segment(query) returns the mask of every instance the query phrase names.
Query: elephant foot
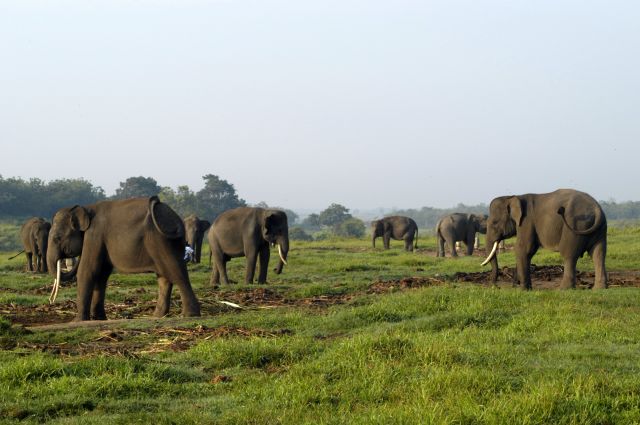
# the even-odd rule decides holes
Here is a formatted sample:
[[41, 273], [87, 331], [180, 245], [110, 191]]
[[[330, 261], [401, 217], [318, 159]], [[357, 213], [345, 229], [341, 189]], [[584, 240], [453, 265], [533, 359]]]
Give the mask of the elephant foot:
[[201, 316], [200, 309], [199, 307], [195, 308], [191, 307], [192, 308], [183, 308], [182, 312], [182, 316], [185, 317], [199, 317]]
[[575, 289], [575, 285], [573, 282], [569, 281], [565, 281], [563, 280], [560, 285], [559, 288], [559, 289], [564, 290]]
[[72, 321], [75, 322], [89, 321], [90, 319], [89, 315], [77, 314]]

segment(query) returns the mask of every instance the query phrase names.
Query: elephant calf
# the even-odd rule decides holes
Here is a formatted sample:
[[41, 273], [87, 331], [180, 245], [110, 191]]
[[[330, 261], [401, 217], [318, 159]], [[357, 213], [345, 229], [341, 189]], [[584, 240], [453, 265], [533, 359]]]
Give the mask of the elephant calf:
[[[372, 241], [372, 245], [375, 249], [375, 241], [377, 237], [383, 237], [383, 244], [385, 249], [390, 249], [390, 239], [399, 240], [404, 240], [405, 248], [406, 251], [412, 251], [417, 248], [418, 234], [418, 227], [416, 223], [412, 218], [403, 216], [390, 216], [377, 220], [371, 221]], [[415, 247], [414, 245], [415, 238]]]
[[487, 226], [487, 215], [481, 215], [458, 213], [454, 213], [440, 219], [436, 226], [437, 250], [437, 256], [444, 257], [445, 253], [444, 244], [447, 243], [450, 249], [452, 257], [457, 257], [456, 242], [462, 242], [466, 244], [467, 250], [467, 255], [473, 255], [474, 245], [477, 233], [485, 234]]
[[34, 272], [33, 258], [35, 255], [36, 264], [35, 271], [43, 273], [48, 273], [46, 260], [47, 254], [48, 240], [51, 224], [42, 218], [34, 217], [26, 221], [21, 228], [20, 234], [27, 260], [27, 266], [29, 271]]
[[226, 263], [232, 258], [247, 256], [245, 282], [249, 284], [253, 283], [257, 260], [260, 259], [260, 269], [257, 283], [266, 283], [268, 265], [270, 254], [270, 244], [277, 244], [280, 260], [276, 270], [277, 274], [281, 273], [283, 266], [286, 262], [289, 248], [288, 223], [286, 214], [280, 210], [251, 207], [242, 207], [226, 211], [219, 215], [212, 225], [208, 233], [208, 240], [213, 260], [213, 269], [211, 279], [211, 284], [219, 284], [221, 278], [224, 284], [229, 284], [226, 267]]
[[185, 233], [183, 221], [171, 208], [154, 196], [150, 198], [136, 198], [113, 201], [103, 201], [92, 205], [67, 207], [56, 212], [49, 236], [47, 259], [50, 272], [55, 273], [61, 259], [81, 256], [70, 272], [61, 273], [61, 281], [67, 281], [77, 276], [77, 320], [106, 320], [104, 304], [107, 281], [114, 268], [123, 273], [137, 273], [152, 272], [156, 274], [159, 287], [159, 292], [154, 316], [159, 317], [166, 315], [169, 310], [172, 286], [177, 285], [180, 291], [183, 316], [200, 316], [200, 306], [191, 286], [183, 256], [185, 244]]

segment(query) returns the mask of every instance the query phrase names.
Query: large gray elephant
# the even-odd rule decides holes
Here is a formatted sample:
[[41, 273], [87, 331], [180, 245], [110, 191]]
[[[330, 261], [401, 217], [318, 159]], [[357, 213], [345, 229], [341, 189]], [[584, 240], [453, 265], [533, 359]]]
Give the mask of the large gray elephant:
[[211, 284], [229, 283], [226, 267], [226, 263], [232, 258], [246, 256], [246, 266], [245, 283], [253, 283], [258, 256], [260, 260], [258, 283], [266, 283], [271, 244], [277, 244], [280, 261], [275, 270], [277, 274], [281, 273], [283, 265], [285, 265], [289, 249], [288, 224], [286, 213], [280, 210], [251, 207], [241, 207], [226, 211], [219, 215], [212, 225], [208, 233], [208, 240], [213, 260], [213, 269], [211, 279]]
[[205, 233], [211, 225], [210, 221], [200, 219], [195, 215], [190, 215], [184, 219], [186, 242], [194, 251], [191, 261], [194, 263], [200, 263], [201, 259], [201, 255], [202, 245]]
[[120, 273], [140, 273], [151, 272], [156, 274], [159, 287], [159, 292], [154, 316], [161, 317], [168, 313], [171, 299], [171, 293], [174, 283], [180, 289], [183, 316], [200, 316], [200, 306], [191, 286], [183, 256], [185, 244], [184, 225], [180, 217], [168, 206], [154, 197], [99, 202], [91, 205], [62, 208], [56, 212], [50, 233], [47, 260], [50, 272], [55, 273], [60, 260], [80, 256], [72, 270], [61, 274], [61, 281], [67, 281], [77, 275], [77, 315], [75, 320], [106, 320], [104, 303], [107, 280], [115, 267]]
[[33, 257], [35, 256], [36, 263], [35, 268], [36, 272], [48, 273], [46, 260], [47, 254], [47, 245], [51, 224], [44, 219], [37, 217], [33, 217], [26, 221], [21, 228], [20, 234], [27, 260], [28, 271], [34, 272]]
[[481, 215], [461, 213], [454, 213], [440, 219], [436, 225], [437, 251], [437, 256], [441, 257], [445, 257], [445, 242], [448, 244], [452, 257], [457, 257], [456, 242], [460, 241], [466, 244], [466, 255], [472, 255], [474, 250], [474, 244], [476, 237], [476, 233], [486, 234], [487, 226], [487, 215]]
[[[372, 240], [372, 245], [375, 249], [375, 240], [379, 237], [383, 237], [383, 244], [385, 249], [390, 249], [390, 239], [399, 240], [404, 240], [405, 248], [406, 251], [412, 251], [417, 248], [418, 236], [418, 227], [416, 223], [412, 218], [403, 216], [389, 216], [371, 222]], [[415, 238], [415, 247], [414, 245]]]
[[523, 289], [531, 289], [530, 265], [531, 259], [540, 246], [560, 253], [564, 261], [564, 271], [561, 288], [574, 288], [576, 283], [576, 262], [586, 251], [593, 258], [595, 272], [595, 280], [594, 289], [602, 289], [607, 287], [607, 277], [605, 263], [607, 240], [607, 221], [604, 213], [597, 201], [588, 194], [570, 189], [562, 189], [549, 193], [498, 197], [491, 201], [487, 229], [487, 249], [490, 253], [482, 265], [491, 262], [492, 268], [491, 279], [495, 283], [498, 273], [497, 248], [500, 241], [517, 235], [515, 247], [517, 277]]

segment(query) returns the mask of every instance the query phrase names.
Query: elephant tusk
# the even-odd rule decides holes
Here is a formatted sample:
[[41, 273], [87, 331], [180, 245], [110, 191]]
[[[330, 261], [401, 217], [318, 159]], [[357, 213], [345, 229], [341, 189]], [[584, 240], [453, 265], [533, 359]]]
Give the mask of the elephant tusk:
[[54, 281], [52, 290], [51, 294], [49, 298], [49, 303], [52, 304], [55, 302], [59, 288], [61, 280], [61, 260], [59, 259], [56, 264], [56, 277]]
[[489, 261], [491, 261], [495, 254], [498, 247], [498, 241], [494, 242], [493, 248], [489, 255], [481, 265], [481, 266], [485, 266]]
[[284, 258], [282, 252], [281, 247], [278, 243], [278, 250], [279, 256], [282, 262], [286, 265], [288, 265], [286, 260]]

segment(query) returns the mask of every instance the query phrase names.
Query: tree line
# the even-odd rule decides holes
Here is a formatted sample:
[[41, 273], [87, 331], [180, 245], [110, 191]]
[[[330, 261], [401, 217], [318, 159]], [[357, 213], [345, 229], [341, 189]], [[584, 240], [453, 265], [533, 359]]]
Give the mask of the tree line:
[[157, 195], [183, 217], [193, 214], [212, 220], [224, 210], [248, 205], [245, 201], [239, 197], [233, 185], [227, 181], [213, 174], [203, 175], [204, 187], [195, 193], [186, 184], [175, 189], [160, 186], [156, 180], [150, 177], [131, 177], [120, 183], [113, 196], [107, 196], [102, 188], [84, 179], [61, 179], [48, 182], [35, 178], [27, 180], [13, 177], [7, 178], [0, 177], [0, 219], [23, 218], [34, 216], [49, 218], [60, 208], [75, 205], [87, 205], [103, 200], [153, 196]]

